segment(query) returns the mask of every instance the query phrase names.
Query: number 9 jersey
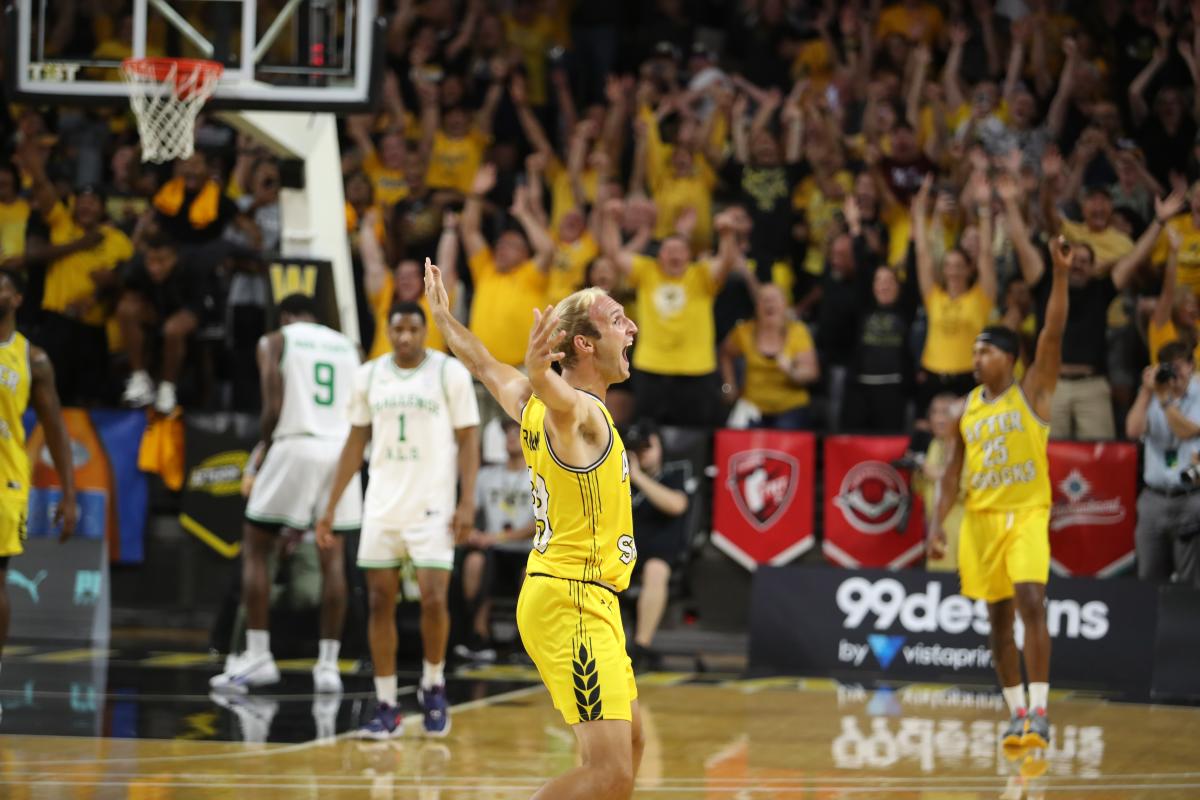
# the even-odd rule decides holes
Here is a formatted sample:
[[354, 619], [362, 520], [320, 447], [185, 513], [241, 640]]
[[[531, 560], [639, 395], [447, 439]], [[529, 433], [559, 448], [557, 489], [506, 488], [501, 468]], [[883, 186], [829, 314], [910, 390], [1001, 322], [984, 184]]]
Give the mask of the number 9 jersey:
[[533, 545], [527, 564], [527, 573], [601, 584], [619, 592], [627, 588], [636, 559], [632, 520], [632, 507], [627, 453], [609, 412], [599, 398], [584, 391], [599, 405], [607, 423], [609, 438], [604, 452], [594, 463], [582, 468], [566, 465], [557, 458], [548, 439], [545, 423], [546, 407], [538, 397], [532, 395], [523, 410], [521, 420], [522, 450], [529, 469], [535, 521]]

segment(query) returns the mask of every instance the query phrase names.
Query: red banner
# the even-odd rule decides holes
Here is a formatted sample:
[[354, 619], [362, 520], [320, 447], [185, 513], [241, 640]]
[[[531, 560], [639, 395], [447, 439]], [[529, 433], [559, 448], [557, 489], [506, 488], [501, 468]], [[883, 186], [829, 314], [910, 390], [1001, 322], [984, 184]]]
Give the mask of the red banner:
[[825, 484], [823, 553], [830, 562], [847, 567], [903, 568], [919, 561], [924, 557], [924, 515], [921, 500], [910, 489], [908, 472], [898, 470], [889, 464], [904, 454], [909, 437], [828, 436], [825, 440]]
[[760, 564], [781, 565], [813, 547], [813, 489], [815, 470], [815, 437], [811, 433], [764, 430], [721, 430], [716, 433], [714, 459], [718, 472], [714, 488], [712, 543], [750, 571]]
[[1064, 575], [1105, 577], [1121, 571], [1133, 562], [1135, 555], [1134, 533], [1136, 522], [1137, 452], [1134, 444], [1127, 442], [1090, 443], [1053, 441], [1048, 444], [1053, 503], [1050, 526], [1051, 559], [1054, 572]]

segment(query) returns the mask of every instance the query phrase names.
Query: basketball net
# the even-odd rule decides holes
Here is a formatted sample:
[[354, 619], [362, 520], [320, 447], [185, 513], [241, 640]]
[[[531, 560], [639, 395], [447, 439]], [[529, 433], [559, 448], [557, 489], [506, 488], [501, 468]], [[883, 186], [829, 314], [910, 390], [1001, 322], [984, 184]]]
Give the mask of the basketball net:
[[142, 160], [160, 163], [190, 157], [194, 150], [194, 125], [199, 111], [215, 90], [224, 69], [220, 63], [206, 60], [165, 58], [131, 58], [122, 62], [122, 72], [130, 91], [130, 103], [137, 120], [141, 143]]

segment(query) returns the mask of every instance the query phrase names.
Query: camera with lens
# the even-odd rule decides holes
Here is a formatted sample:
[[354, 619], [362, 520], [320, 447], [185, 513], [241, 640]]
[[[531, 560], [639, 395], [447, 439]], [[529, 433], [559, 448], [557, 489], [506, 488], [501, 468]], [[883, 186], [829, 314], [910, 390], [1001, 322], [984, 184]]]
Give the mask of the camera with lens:
[[1200, 482], [1200, 463], [1194, 463], [1180, 473], [1180, 481], [1183, 485], [1190, 486], [1194, 486]]
[[1173, 365], [1165, 362], [1159, 364], [1155, 372], [1154, 378], [1156, 385], [1164, 385], [1169, 383], [1175, 379], [1176, 375]]
[[639, 453], [650, 447], [651, 437], [658, 433], [657, 427], [652, 420], [644, 419], [632, 423], [627, 429], [623, 437], [626, 449], [634, 453]]

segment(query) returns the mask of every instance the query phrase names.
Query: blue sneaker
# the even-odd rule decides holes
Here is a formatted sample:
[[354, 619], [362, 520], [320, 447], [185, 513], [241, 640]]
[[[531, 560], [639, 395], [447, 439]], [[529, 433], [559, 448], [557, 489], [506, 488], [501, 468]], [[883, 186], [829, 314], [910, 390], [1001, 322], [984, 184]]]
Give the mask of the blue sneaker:
[[379, 703], [375, 713], [370, 721], [356, 732], [356, 738], [382, 741], [400, 737], [403, 733], [403, 715], [398, 705], [390, 705], [383, 703]]
[[431, 737], [443, 737], [449, 734], [451, 727], [448, 702], [446, 698], [444, 685], [439, 685], [427, 689], [423, 688], [419, 690], [418, 695], [423, 711], [425, 735]]

